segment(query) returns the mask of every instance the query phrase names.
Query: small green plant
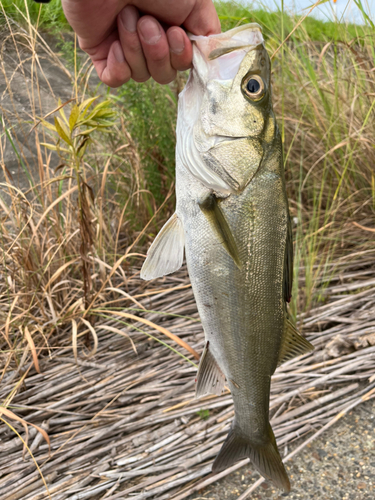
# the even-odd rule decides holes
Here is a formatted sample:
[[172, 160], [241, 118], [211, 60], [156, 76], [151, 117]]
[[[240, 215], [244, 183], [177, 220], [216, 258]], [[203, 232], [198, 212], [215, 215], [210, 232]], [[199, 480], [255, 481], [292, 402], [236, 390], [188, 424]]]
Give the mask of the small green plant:
[[44, 143], [40, 144], [51, 150], [57, 152], [62, 161], [60, 167], [65, 171], [73, 172], [77, 187], [78, 195], [77, 199], [78, 207], [80, 235], [81, 239], [80, 252], [82, 269], [85, 310], [89, 307], [92, 288], [91, 275], [91, 261], [89, 257], [94, 241], [93, 215], [90, 206], [94, 204], [95, 198], [93, 190], [89, 184], [84, 166], [84, 160], [85, 154], [92, 140], [92, 134], [97, 131], [104, 132], [114, 125], [115, 113], [112, 108], [111, 101], [105, 100], [93, 106], [98, 97], [91, 97], [80, 103], [76, 103], [71, 107], [70, 116], [66, 116], [63, 105], [59, 102], [58, 112], [60, 116], [54, 116], [54, 125], [43, 119], [42, 123], [46, 128], [54, 133], [56, 139], [55, 143]]
[[198, 411], [197, 414], [202, 420], [207, 420], [209, 418], [210, 414], [209, 410], [207, 409], [202, 409]]

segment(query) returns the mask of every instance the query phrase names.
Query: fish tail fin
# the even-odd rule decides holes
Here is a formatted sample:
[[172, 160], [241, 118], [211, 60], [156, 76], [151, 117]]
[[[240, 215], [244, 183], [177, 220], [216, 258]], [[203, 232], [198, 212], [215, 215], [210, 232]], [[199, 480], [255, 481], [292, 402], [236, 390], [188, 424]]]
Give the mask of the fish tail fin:
[[290, 492], [290, 484], [288, 476], [278, 450], [275, 438], [270, 423], [269, 426], [269, 439], [267, 443], [263, 445], [253, 443], [243, 435], [234, 422], [225, 442], [214, 462], [212, 469], [214, 473], [219, 472], [234, 464], [240, 460], [249, 457], [253, 464], [263, 477], [270, 479], [276, 486], [286, 492]]

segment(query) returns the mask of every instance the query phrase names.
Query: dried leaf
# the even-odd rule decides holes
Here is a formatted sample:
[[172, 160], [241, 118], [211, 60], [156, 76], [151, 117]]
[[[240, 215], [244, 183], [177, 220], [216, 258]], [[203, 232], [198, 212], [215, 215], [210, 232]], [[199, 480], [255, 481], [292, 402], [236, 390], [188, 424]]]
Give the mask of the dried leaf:
[[185, 349], [190, 353], [197, 359], [199, 360], [200, 356], [195, 350], [184, 341], [177, 336], [173, 334], [168, 330], [144, 318], [120, 311], [110, 311], [102, 310], [98, 309], [97, 312], [111, 314], [116, 316], [116, 315], [139, 322], [143, 323], [155, 329], [174, 341], [179, 345]]
[[73, 318], [72, 321], [72, 347], [75, 361], [78, 363], [78, 353], [77, 346], [78, 328], [77, 323]]
[[[48, 444], [50, 449], [50, 440], [48, 435], [46, 431], [40, 427], [35, 424], [28, 422], [20, 417], [18, 416], [10, 410], [6, 408], [0, 406], [0, 417], [2, 414], [4, 415], [11, 419], [19, 422], [23, 425], [28, 437], [28, 433], [27, 426], [29, 425], [33, 426], [37, 431], [41, 433], [43, 437]], [[27, 445], [27, 440], [26, 443]]]
[[59, 267], [61, 268], [57, 269], [48, 282], [45, 286], [45, 290], [49, 290], [48, 289], [55, 280], [59, 277], [60, 277], [64, 270], [74, 264], [80, 259], [78, 258], [76, 258], [72, 260], [67, 262], [61, 266]]
[[121, 330], [117, 328], [107, 325], [100, 325], [100, 329], [103, 329], [107, 331], [110, 331], [126, 338], [129, 340], [135, 353], [137, 354], [137, 350], [135, 345], [131, 337]]
[[31, 335], [27, 326], [26, 325], [24, 332], [25, 337], [28, 342], [32, 355], [33, 361], [35, 368], [38, 373], [41, 373], [39, 365], [37, 353], [35, 345]]
[[92, 334], [94, 339], [94, 346], [92, 350], [89, 354], [88, 357], [91, 357], [95, 355], [97, 351], [98, 343], [98, 339], [97, 334], [91, 323], [83, 318], [81, 318], [81, 321], [88, 327]]
[[356, 222], [353, 222], [353, 226], [354, 225], [359, 228], [363, 230], [371, 232], [375, 232], [375, 228], [369, 228], [362, 225]]

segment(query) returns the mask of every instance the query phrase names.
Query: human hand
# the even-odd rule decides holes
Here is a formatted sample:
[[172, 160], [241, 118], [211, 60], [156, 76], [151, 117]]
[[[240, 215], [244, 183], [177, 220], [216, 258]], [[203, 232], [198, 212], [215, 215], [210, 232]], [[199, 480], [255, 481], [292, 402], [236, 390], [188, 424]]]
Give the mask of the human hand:
[[[192, 45], [181, 25], [196, 35], [208, 35], [220, 32], [220, 23], [212, 0], [62, 0], [63, 9], [68, 20], [77, 35], [80, 46], [90, 56], [100, 78], [106, 84], [112, 87], [117, 87], [131, 79], [141, 83], [151, 77], [160, 84], [167, 84], [175, 78], [177, 70], [186, 70], [191, 66], [192, 56]], [[165, 32], [164, 25], [169, 26]]]

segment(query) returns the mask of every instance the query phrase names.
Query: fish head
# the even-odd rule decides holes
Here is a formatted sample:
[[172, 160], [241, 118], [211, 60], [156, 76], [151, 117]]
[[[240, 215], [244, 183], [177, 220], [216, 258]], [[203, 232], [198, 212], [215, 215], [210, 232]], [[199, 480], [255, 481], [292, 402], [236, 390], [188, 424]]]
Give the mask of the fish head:
[[208, 135], [215, 135], [232, 137], [259, 136], [263, 130], [269, 113], [271, 88], [270, 79], [270, 60], [264, 45], [260, 27], [254, 23], [244, 26], [241, 30], [235, 29], [223, 34], [209, 37], [191, 37], [194, 43], [193, 71], [204, 90], [198, 121], [201, 125], [204, 133]]
[[[226, 183], [228, 193], [242, 188], [248, 181], [249, 161], [258, 167], [264, 154], [265, 142], [272, 141], [277, 128], [272, 110], [271, 89], [271, 65], [269, 56], [265, 48], [260, 26], [253, 23], [235, 28], [225, 33], [206, 37], [190, 35], [193, 45], [193, 68], [186, 86], [180, 97], [179, 108], [180, 136], [185, 147], [190, 147], [190, 160], [193, 156], [196, 164], [200, 161], [201, 178], [213, 173]], [[236, 164], [231, 166], [230, 158], [236, 158]], [[212, 185], [207, 187], [221, 191]], [[189, 154], [185, 154], [186, 159], [189, 163]], [[192, 135], [189, 140], [183, 136]]]

